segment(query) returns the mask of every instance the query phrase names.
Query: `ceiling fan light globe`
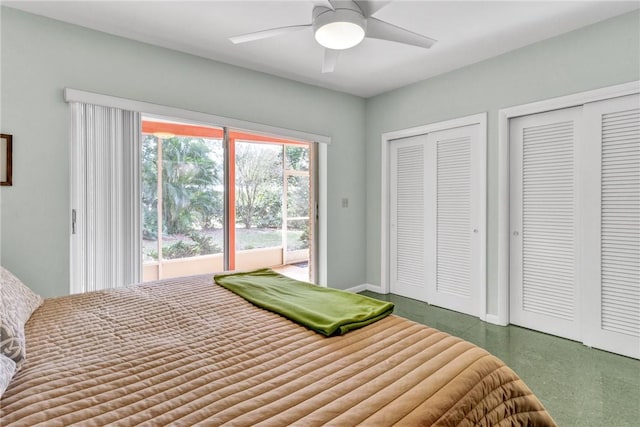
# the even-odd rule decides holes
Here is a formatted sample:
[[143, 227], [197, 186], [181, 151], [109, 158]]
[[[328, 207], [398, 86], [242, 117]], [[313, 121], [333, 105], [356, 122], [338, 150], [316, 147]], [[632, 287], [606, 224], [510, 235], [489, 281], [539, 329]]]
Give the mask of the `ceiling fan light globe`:
[[365, 37], [366, 20], [359, 10], [344, 8], [337, 8], [333, 10], [322, 7], [315, 7], [313, 13], [313, 23], [314, 37], [319, 44], [326, 48], [336, 50], [342, 50], [350, 48], [360, 43]]
[[318, 43], [326, 48], [337, 50], [347, 49], [355, 46], [361, 42], [364, 39], [365, 33], [364, 29], [360, 26], [351, 22], [333, 22], [324, 25], [316, 30], [315, 34], [315, 38]]

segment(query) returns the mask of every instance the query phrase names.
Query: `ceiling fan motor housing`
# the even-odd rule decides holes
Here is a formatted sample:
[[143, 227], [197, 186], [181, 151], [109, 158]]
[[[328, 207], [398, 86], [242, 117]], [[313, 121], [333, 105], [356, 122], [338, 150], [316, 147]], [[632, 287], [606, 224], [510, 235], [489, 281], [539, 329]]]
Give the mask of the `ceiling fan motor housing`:
[[[362, 13], [357, 7], [352, 8], [346, 7], [333, 10], [325, 7], [315, 7], [313, 10], [313, 29], [316, 41], [326, 48], [340, 50], [347, 49], [360, 43], [365, 36], [366, 28], [366, 20]], [[337, 35], [341, 36], [338, 38], [334, 37]]]

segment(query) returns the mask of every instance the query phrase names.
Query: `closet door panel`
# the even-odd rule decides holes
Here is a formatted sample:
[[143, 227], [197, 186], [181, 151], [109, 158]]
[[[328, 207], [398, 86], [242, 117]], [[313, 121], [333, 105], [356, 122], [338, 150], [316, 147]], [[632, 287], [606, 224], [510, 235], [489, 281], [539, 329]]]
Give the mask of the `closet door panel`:
[[472, 315], [480, 315], [479, 296], [480, 286], [484, 286], [483, 273], [483, 252], [479, 245], [482, 227], [482, 197], [480, 185], [483, 178], [478, 167], [482, 161], [480, 142], [479, 125], [472, 125], [430, 133], [428, 139], [427, 212], [427, 247], [428, 298], [432, 304]]
[[584, 342], [589, 345], [640, 359], [640, 95], [632, 95], [584, 105], [585, 145], [591, 149], [585, 153], [585, 179], [584, 232], [590, 243], [585, 245], [583, 262], [585, 267], [584, 281], [585, 289], [584, 309], [585, 315]]
[[510, 121], [511, 207], [510, 318], [512, 323], [571, 339], [580, 339], [580, 296], [577, 281], [577, 260], [579, 244], [577, 230], [577, 175], [576, 146], [580, 140], [581, 107], [572, 108], [516, 118]]
[[392, 293], [426, 302], [425, 229], [425, 170], [426, 136], [422, 135], [392, 142], [390, 155], [390, 281]]

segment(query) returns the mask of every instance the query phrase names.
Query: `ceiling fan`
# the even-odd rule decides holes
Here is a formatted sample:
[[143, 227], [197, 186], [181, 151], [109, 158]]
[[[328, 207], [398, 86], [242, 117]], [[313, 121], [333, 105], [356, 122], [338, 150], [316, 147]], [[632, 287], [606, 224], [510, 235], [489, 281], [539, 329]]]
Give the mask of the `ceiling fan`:
[[272, 37], [307, 29], [312, 29], [317, 42], [325, 48], [322, 69], [323, 73], [333, 72], [335, 68], [340, 51], [353, 47], [360, 43], [365, 37], [386, 40], [426, 48], [430, 48], [436, 40], [396, 26], [371, 16], [391, 1], [333, 0], [319, 0], [313, 2], [317, 5], [313, 8], [311, 24], [296, 25], [269, 29], [231, 37], [230, 41], [235, 44], [248, 42]]

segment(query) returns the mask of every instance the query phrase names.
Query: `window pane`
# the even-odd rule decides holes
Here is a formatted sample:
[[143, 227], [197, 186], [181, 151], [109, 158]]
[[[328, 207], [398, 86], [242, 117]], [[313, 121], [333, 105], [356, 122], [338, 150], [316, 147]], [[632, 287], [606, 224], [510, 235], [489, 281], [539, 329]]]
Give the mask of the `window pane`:
[[282, 146], [277, 145], [258, 143], [236, 142], [236, 250], [242, 250], [282, 246], [282, 210], [283, 182]]
[[290, 170], [305, 171], [309, 171], [309, 148], [305, 146], [285, 146], [286, 160], [286, 168]]
[[287, 251], [290, 252], [309, 248], [309, 242], [310, 236], [309, 231], [309, 220], [289, 220], [287, 223], [288, 227], [287, 234]]
[[309, 215], [309, 176], [287, 176], [287, 218], [295, 218], [302, 217], [307, 218]]
[[163, 140], [162, 150], [163, 208], [162, 216], [163, 234], [163, 259], [175, 259], [222, 253], [223, 249], [223, 187], [222, 140], [193, 137], [174, 137]]

